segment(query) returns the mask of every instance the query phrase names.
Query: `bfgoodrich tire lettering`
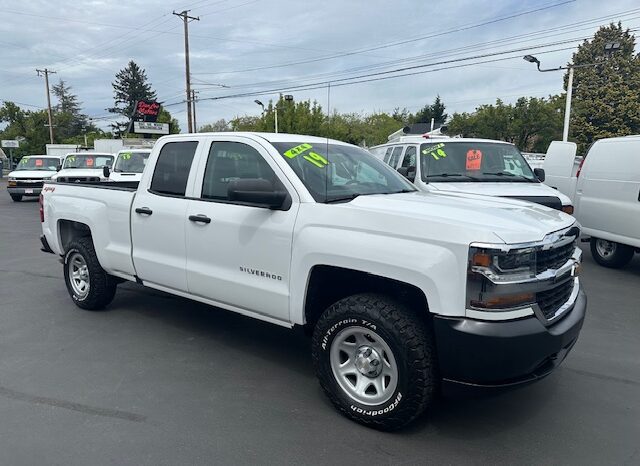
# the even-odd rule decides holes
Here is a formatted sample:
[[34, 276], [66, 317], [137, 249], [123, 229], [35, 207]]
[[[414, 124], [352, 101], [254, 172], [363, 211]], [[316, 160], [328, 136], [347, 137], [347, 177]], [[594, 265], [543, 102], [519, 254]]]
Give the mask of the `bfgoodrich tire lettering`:
[[[64, 262], [64, 277], [68, 292], [76, 305], [82, 309], [91, 310], [100, 310], [109, 304], [114, 298], [117, 284], [113, 277], [109, 276], [100, 265], [96, 255], [91, 238], [85, 237], [74, 240], [69, 246], [66, 252]], [[79, 285], [73, 282], [78, 273], [79, 264], [83, 270], [81, 272], [85, 285]]]
[[[314, 366], [322, 388], [335, 406], [347, 417], [365, 425], [385, 430], [391, 430], [401, 428], [422, 414], [434, 397], [438, 383], [435, 353], [431, 333], [424, 320], [398, 303], [382, 295], [370, 294], [360, 294], [345, 298], [330, 307], [323, 313], [315, 327], [312, 342], [312, 351]], [[372, 357], [367, 341], [378, 350], [380, 363], [389, 366], [389, 377], [393, 377], [391, 367], [395, 365], [397, 379], [394, 384], [390, 378], [387, 385], [393, 387], [392, 393], [382, 393], [378, 398], [374, 387], [370, 397], [361, 389], [359, 395], [355, 387], [362, 387], [360, 380], [363, 373], [372, 381], [385, 374], [382, 370], [376, 371], [377, 364], [367, 365], [362, 363], [364, 356]], [[340, 344], [346, 348], [339, 363], [346, 367], [351, 363], [351, 357], [359, 358], [357, 366], [361, 373], [354, 377], [353, 390], [345, 389], [345, 384], [337, 375], [335, 361], [335, 346]], [[346, 347], [340, 339], [343, 332], [361, 334], [365, 339], [353, 337]], [[391, 351], [392, 357], [382, 355], [385, 347]], [[375, 343], [377, 339], [383, 340], [384, 345]], [[364, 379], [364, 384], [373, 385], [368, 379]], [[376, 405], [375, 399], [385, 400]], [[355, 352], [350, 353], [351, 346]]]

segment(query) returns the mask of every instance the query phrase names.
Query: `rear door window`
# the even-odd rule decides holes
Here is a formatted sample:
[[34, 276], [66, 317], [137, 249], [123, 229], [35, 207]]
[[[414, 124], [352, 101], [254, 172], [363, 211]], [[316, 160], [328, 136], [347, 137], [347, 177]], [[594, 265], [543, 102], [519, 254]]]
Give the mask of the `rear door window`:
[[399, 162], [402, 155], [403, 147], [404, 146], [397, 146], [393, 148], [393, 151], [390, 159], [389, 164], [392, 168], [396, 168]]
[[187, 183], [191, 167], [198, 143], [197, 141], [184, 141], [180, 142], [169, 142], [163, 146], [158, 157], [151, 183], [150, 190], [156, 194], [160, 194], [178, 196], [185, 196]]
[[392, 147], [388, 147], [384, 156], [384, 162], [388, 164], [389, 164], [393, 148]]
[[405, 153], [401, 166], [407, 168], [416, 168], [416, 158], [417, 150], [416, 146], [408, 146]]

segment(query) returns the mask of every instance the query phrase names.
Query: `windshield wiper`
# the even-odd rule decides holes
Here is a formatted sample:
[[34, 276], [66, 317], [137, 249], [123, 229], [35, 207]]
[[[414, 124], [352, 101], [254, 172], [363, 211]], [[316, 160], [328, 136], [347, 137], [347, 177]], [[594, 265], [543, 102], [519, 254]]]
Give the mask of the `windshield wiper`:
[[443, 178], [452, 177], [463, 177], [472, 180], [477, 181], [480, 179], [479, 178], [472, 176], [464, 174], [458, 173], [445, 173], [441, 174], [437, 174], [427, 175], [427, 178], [440, 177], [445, 177]]
[[483, 172], [483, 175], [505, 176], [510, 177], [515, 177], [524, 180], [528, 182], [535, 182], [535, 180], [527, 177], [523, 175], [520, 175], [508, 172]]
[[352, 200], [361, 195], [363, 195], [360, 193], [355, 193], [345, 196], [328, 199], [325, 200], [325, 204], [326, 203], [347, 202]]

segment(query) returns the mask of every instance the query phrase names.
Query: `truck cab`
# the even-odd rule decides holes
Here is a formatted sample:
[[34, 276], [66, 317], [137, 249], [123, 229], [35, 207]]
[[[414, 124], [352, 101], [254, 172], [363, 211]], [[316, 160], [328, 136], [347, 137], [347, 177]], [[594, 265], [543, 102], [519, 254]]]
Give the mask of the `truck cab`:
[[388, 143], [370, 148], [372, 153], [413, 182], [423, 192], [453, 192], [485, 195], [516, 199], [537, 203], [571, 214], [573, 210], [571, 200], [565, 195], [544, 184], [545, 178], [544, 170], [537, 168], [532, 170], [518, 149], [511, 143], [486, 139], [450, 137], [443, 135], [422, 134], [424, 135], [394, 135]]
[[103, 169], [103, 176], [111, 181], [135, 181], [139, 182], [152, 149], [122, 149], [116, 155], [115, 162], [111, 168], [107, 164]]
[[44, 182], [49, 180], [56, 174], [61, 161], [61, 157], [43, 155], [23, 156], [15, 169], [8, 174], [7, 190], [12, 200], [18, 202], [24, 197], [36, 197], [40, 195], [42, 188]]
[[95, 182], [106, 181], [107, 179], [103, 173], [103, 168], [112, 166], [114, 159], [114, 155], [109, 153], [89, 152], [68, 153], [65, 157], [60, 170], [52, 178], [53, 181], [74, 183]]

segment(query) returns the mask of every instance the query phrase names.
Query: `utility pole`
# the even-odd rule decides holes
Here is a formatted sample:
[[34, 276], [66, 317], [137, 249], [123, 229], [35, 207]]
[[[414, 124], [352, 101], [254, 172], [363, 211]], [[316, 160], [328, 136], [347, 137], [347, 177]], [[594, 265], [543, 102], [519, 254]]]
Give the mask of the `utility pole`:
[[192, 118], [191, 92], [190, 79], [189, 47], [188, 34], [188, 26], [189, 20], [199, 20], [199, 17], [193, 17], [188, 15], [189, 10], [184, 10], [179, 13], [173, 12], [173, 14], [182, 18], [184, 25], [185, 62], [186, 92], [187, 112], [188, 132], [193, 133]]
[[48, 123], [50, 138], [50, 143], [53, 144], [54, 142], [53, 130], [52, 113], [50, 97], [50, 93], [48, 75], [50, 74], [54, 74], [57, 72], [49, 70], [46, 67], [44, 70], [36, 69], [38, 76], [43, 76], [44, 74], [45, 79], [47, 100], [48, 114]]
[[193, 109], [192, 107], [193, 115], [193, 133], [197, 132], [196, 115], [196, 99], [197, 101], [196, 95], [198, 91], [194, 90], [191, 91], [192, 99], [192, 103]]

